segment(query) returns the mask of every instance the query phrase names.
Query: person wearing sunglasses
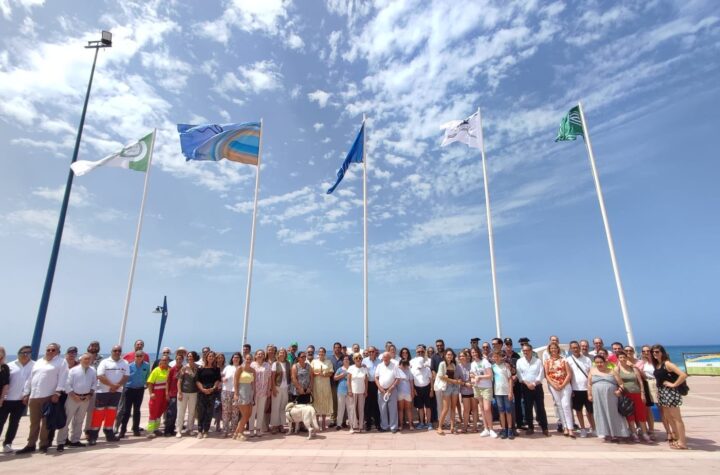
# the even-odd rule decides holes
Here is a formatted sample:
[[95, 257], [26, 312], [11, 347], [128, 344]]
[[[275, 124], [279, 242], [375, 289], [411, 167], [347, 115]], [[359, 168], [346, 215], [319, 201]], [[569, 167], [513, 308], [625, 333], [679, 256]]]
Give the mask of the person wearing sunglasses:
[[89, 404], [90, 398], [97, 386], [97, 377], [96, 370], [90, 366], [90, 362], [91, 356], [87, 353], [80, 357], [79, 364], [69, 371], [66, 387], [67, 399], [64, 406], [67, 418], [65, 427], [61, 428], [58, 433], [57, 446], [57, 452], [63, 452], [68, 438], [68, 432], [70, 436], [70, 442], [66, 444], [71, 447], [83, 447], [86, 445], [80, 441], [82, 426]]
[[370, 346], [368, 349], [368, 356], [363, 359], [362, 364], [368, 371], [368, 385], [367, 396], [364, 403], [365, 428], [368, 432], [374, 423], [377, 430], [380, 431], [381, 425], [380, 414], [380, 410], [378, 398], [378, 389], [375, 377], [376, 368], [381, 364], [381, 360], [378, 356], [377, 348]]
[[112, 347], [110, 358], [104, 358], [98, 366], [97, 373], [99, 382], [95, 397], [95, 405], [92, 418], [92, 422], [88, 436], [88, 445], [96, 445], [100, 430], [103, 430], [106, 440], [110, 442], [119, 440], [115, 434], [113, 428], [117, 415], [117, 409], [122, 393], [123, 387], [129, 378], [130, 368], [127, 362], [122, 357], [122, 348], [119, 344]]
[[64, 358], [60, 354], [60, 344], [52, 343], [46, 347], [45, 355], [34, 364], [29, 381], [24, 390], [24, 404], [28, 405], [30, 416], [30, 429], [27, 444], [24, 448], [16, 452], [17, 455], [27, 454], [35, 451], [38, 438], [40, 442], [40, 450], [46, 453], [50, 443], [47, 419], [43, 417], [43, 405], [48, 402], [57, 403], [61, 394], [65, 389], [68, 372], [67, 365]]
[[26, 382], [30, 379], [32, 370], [35, 363], [31, 358], [31, 347], [26, 345], [21, 347], [18, 351], [18, 358], [8, 364], [9, 372], [9, 381], [7, 393], [5, 395], [5, 399], [0, 406], [0, 435], [2, 435], [5, 422], [9, 420], [7, 430], [3, 444], [3, 453], [9, 453], [13, 451], [12, 446], [25, 406], [23, 402], [23, 393]]
[[669, 426], [668, 439], [671, 448], [684, 450], [688, 449], [687, 444], [685, 429], [680, 410], [682, 403], [682, 396], [678, 388], [687, 380], [687, 374], [671, 361], [667, 352], [662, 345], [656, 344], [651, 347], [651, 356], [655, 369], [654, 374], [658, 390], [658, 405], [661, 409], [661, 414]]
[[[638, 361], [637, 366], [644, 376], [647, 391], [646, 396], [647, 414], [648, 430], [650, 439], [655, 441], [654, 430], [654, 419], [652, 411], [652, 407], [658, 403], [658, 390], [654, 374], [655, 367], [652, 362], [650, 345], [643, 345], [641, 349], [641, 357]], [[669, 432], [664, 419], [663, 422], [666, 432]]]

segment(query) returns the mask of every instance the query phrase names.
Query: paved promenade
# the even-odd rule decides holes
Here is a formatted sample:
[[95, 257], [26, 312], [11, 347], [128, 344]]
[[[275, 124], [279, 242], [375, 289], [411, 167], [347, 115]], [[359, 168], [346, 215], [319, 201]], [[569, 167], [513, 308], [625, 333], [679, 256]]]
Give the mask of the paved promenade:
[[[653, 444], [606, 444], [595, 438], [573, 440], [553, 432], [549, 439], [539, 434], [518, 437], [514, 441], [482, 438], [476, 434], [446, 435], [442, 437], [433, 432], [372, 433], [350, 435], [347, 431], [330, 430], [309, 441], [303, 436], [266, 436], [242, 442], [217, 438], [211, 433], [209, 439], [131, 437], [117, 443], [100, 442], [94, 448], [68, 449], [60, 456], [52, 447], [47, 455], [36, 453], [29, 456], [0, 455], [0, 474], [78, 473], [99, 474], [140, 473], [171, 471], [175, 474], [254, 473], [315, 473], [342, 472], [347, 474], [364, 473], [523, 473], [527, 474], [550, 473], [680, 473], [689, 470], [697, 474], [720, 473], [720, 378], [692, 377], [689, 381], [691, 389], [682, 409], [687, 429], [690, 451], [671, 450], [664, 441]], [[27, 435], [27, 419], [23, 419], [14, 447], [21, 448]], [[658, 440], [664, 439], [662, 425], [657, 423]], [[552, 422], [552, 404], [548, 398], [546, 404]]]

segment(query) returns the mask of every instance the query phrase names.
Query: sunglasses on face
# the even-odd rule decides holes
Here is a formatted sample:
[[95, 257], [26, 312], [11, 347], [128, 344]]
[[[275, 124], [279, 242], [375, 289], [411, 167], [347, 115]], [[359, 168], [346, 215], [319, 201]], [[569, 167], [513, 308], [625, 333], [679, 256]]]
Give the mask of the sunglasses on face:
[[19, 355], [21, 355], [26, 356], [31, 354], [31, 352], [29, 351], [22, 351], [24, 352], [20, 352]]
[[46, 349], [46, 352], [50, 352], [54, 353], [58, 351], [58, 350], [54, 348], [53, 348]]

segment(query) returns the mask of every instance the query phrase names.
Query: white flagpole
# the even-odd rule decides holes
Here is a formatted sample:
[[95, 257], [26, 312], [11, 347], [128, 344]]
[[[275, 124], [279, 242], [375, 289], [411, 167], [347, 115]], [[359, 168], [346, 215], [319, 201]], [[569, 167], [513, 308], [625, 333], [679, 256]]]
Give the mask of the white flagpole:
[[364, 254], [363, 258], [364, 308], [364, 343], [366, 349], [369, 345], [368, 304], [368, 262], [367, 205], [367, 167], [366, 144], [366, 137], [367, 131], [365, 127], [366, 114], [363, 114], [363, 212], [364, 210], [363, 219], [364, 224], [363, 231], [363, 244]]
[[263, 124], [263, 120], [261, 117], [260, 124], [260, 135], [258, 153], [258, 158], [256, 174], [256, 179], [254, 197], [254, 204], [252, 220], [250, 248], [248, 267], [248, 274], [246, 292], [246, 297], [244, 313], [243, 329], [242, 340], [243, 344], [247, 343], [248, 326], [250, 306], [250, 298], [252, 282], [252, 277], [254, 254], [254, 250], [256, 230], [256, 220], [258, 200], [259, 185], [263, 135], [264, 131]]
[[489, 191], [488, 182], [483, 134], [482, 129], [482, 117], [478, 106], [478, 113], [480, 128], [479, 132], [481, 143], [481, 150], [482, 166], [484, 185], [486, 212], [487, 225], [489, 245], [491, 270], [494, 304], [496, 327], [496, 334], [497, 338], [502, 338], [500, 318], [499, 299], [496, 276], [496, 269], [494, 247], [494, 242]]
[[607, 240], [617, 289], [622, 313], [629, 345], [635, 347], [635, 342], [630, 322], [618, 265], [617, 262], [612, 236], [605, 206], [603, 195], [593, 153], [589, 131], [585, 119], [581, 103], [578, 101], [578, 106], [583, 128], [584, 139], [587, 149], [592, 172], [604, 226]]
[[152, 160], [154, 153], [154, 148], [157, 129], [154, 129], [146, 173], [145, 175], [144, 186], [134, 244], [133, 253], [125, 302], [118, 344], [122, 346], [124, 342], [130, 302], [135, 270], [141, 232], [143, 223], [144, 211], [145, 206]]

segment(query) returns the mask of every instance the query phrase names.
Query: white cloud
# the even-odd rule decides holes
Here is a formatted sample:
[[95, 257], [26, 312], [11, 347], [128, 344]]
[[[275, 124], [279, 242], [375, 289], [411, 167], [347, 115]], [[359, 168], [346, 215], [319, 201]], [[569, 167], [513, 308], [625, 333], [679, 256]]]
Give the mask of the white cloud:
[[[1, 219], [6, 222], [7, 227], [12, 232], [44, 241], [49, 241], [53, 238], [57, 224], [58, 216], [58, 210], [38, 209], [22, 209], [10, 213]], [[62, 245], [85, 252], [100, 253], [116, 256], [124, 256], [128, 251], [126, 244], [118, 240], [99, 237], [83, 229], [79, 229], [75, 224], [66, 222], [63, 233]]]
[[286, 41], [288, 46], [292, 49], [301, 49], [304, 45], [305, 44], [302, 38], [298, 35], [294, 33], [290, 33], [288, 36]]
[[289, 19], [289, 10], [292, 4], [292, 0], [232, 0], [226, 2], [225, 8], [220, 17], [214, 20], [199, 23], [196, 27], [199, 35], [227, 45], [232, 37], [232, 30], [237, 29], [249, 33], [259, 32], [272, 37], [283, 37], [285, 45], [292, 49], [301, 49], [304, 45], [304, 41], [293, 29], [293, 21]]
[[[72, 188], [70, 198], [70, 205], [77, 207], [85, 207], [90, 206], [95, 199], [94, 195], [87, 190], [87, 188], [81, 185], [75, 184]], [[33, 195], [54, 201], [59, 203], [62, 202], [66, 186], [62, 185], [56, 188], [40, 187], [32, 191]]]
[[233, 72], [226, 73], [216, 88], [222, 93], [228, 93], [233, 91], [250, 92], [257, 94], [267, 91], [280, 89], [282, 85], [282, 75], [279, 71], [279, 66], [271, 60], [265, 60], [256, 62], [248, 66], [242, 66], [238, 68], [239, 77]]
[[320, 108], [324, 108], [326, 106], [331, 94], [322, 90], [318, 89], [313, 92], [307, 94], [308, 98], [311, 102], [317, 102]]
[[313, 126], [313, 127], [317, 133], [319, 131], [324, 127], [324, 124], [322, 123], [315, 123]]
[[338, 55], [338, 50], [339, 46], [342, 36], [342, 31], [339, 30], [331, 32], [328, 38], [328, 43], [330, 48], [330, 52], [328, 55], [328, 61], [332, 64], [336, 59]]

